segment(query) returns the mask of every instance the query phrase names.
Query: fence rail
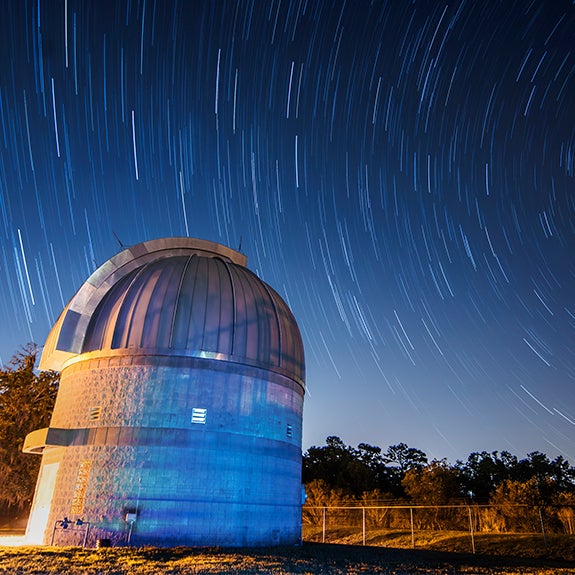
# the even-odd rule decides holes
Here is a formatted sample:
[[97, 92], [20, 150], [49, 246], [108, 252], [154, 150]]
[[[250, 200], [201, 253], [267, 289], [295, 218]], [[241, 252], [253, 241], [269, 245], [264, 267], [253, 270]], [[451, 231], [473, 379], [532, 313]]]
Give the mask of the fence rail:
[[546, 547], [548, 534], [552, 533], [575, 534], [575, 507], [540, 507], [524, 505], [455, 505], [433, 506], [414, 505], [372, 506], [312, 506], [304, 505], [302, 515], [304, 539], [326, 542], [352, 540], [356, 542], [360, 533], [363, 546], [370, 537], [380, 536], [384, 533], [399, 532], [403, 531], [411, 535], [411, 547], [416, 548], [416, 532], [421, 531], [453, 531], [469, 533], [471, 550], [475, 553], [475, 538], [477, 533], [522, 533], [537, 533], [541, 536]]

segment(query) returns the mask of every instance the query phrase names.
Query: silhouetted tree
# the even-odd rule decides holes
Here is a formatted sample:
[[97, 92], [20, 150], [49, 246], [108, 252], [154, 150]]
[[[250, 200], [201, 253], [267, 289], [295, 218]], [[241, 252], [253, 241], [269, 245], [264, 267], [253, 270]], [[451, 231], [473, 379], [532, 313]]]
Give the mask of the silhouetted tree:
[[[338, 436], [328, 436], [324, 447], [311, 446], [303, 458], [303, 481], [307, 484], [318, 480], [324, 489], [337, 494], [340, 499], [344, 496], [365, 504], [376, 504], [376, 500], [399, 500], [408, 497], [417, 504], [437, 506], [466, 499], [476, 503], [495, 501], [500, 506], [506, 497], [514, 504], [526, 497], [537, 497], [537, 505], [558, 505], [559, 495], [564, 494], [562, 501], [573, 500], [566, 495], [575, 496], [575, 469], [561, 456], [551, 461], [545, 454], [534, 451], [521, 460], [507, 451], [477, 452], [470, 454], [466, 462], [457, 461], [455, 465], [448, 464], [446, 460], [428, 462], [424, 452], [401, 443], [390, 446], [384, 453], [380, 447], [361, 442], [356, 448], [346, 445]], [[572, 516], [565, 515], [561, 520], [566, 525]], [[433, 522], [439, 524], [437, 513]]]
[[48, 425], [58, 389], [59, 374], [53, 371], [36, 372], [34, 368], [38, 350], [34, 344], [29, 344], [12, 358], [7, 368], [0, 371], [0, 506], [6, 514], [11, 511], [20, 511], [31, 505], [41, 458], [22, 453], [25, 436], [30, 432]]
[[484, 451], [471, 453], [465, 463], [457, 460], [456, 465], [459, 471], [459, 479], [461, 486], [461, 490], [465, 497], [469, 498], [478, 503], [486, 503], [500, 484], [504, 481], [511, 478], [518, 463], [517, 458], [506, 451], [494, 451], [490, 453]]
[[339, 489], [351, 495], [360, 495], [363, 491], [376, 489], [375, 478], [370, 466], [369, 460], [362, 459], [359, 452], [348, 446], [338, 436], [328, 436], [326, 440], [326, 445], [321, 447], [311, 446], [304, 455], [303, 462], [303, 480], [306, 484], [315, 480], [323, 480], [329, 489]]
[[384, 456], [384, 461], [387, 463], [391, 463], [400, 470], [402, 474], [410, 470], [423, 468], [428, 462], [426, 454], [422, 451], [418, 449], [409, 447], [404, 443], [398, 443], [400, 444], [390, 446]]
[[523, 482], [529, 481], [530, 479], [535, 478], [538, 485], [541, 485], [541, 495], [545, 498], [544, 482], [549, 479], [552, 483], [554, 490], [562, 492], [575, 491], [575, 469], [571, 468], [567, 460], [560, 456], [551, 461], [546, 455], [538, 451], [528, 453], [527, 457], [519, 461], [514, 470], [513, 479]]
[[405, 494], [401, 483], [406, 470], [420, 468], [428, 462], [424, 452], [407, 446], [403, 443], [388, 448], [387, 452], [383, 454], [381, 448], [362, 442], [355, 448], [348, 446], [337, 436], [329, 436], [326, 440], [326, 445], [321, 447], [311, 446], [303, 456], [303, 480], [306, 484], [314, 480], [323, 480], [330, 489], [342, 489], [351, 496], [358, 497], [367, 491], [377, 490], [383, 493], [391, 494], [396, 498], [404, 498]]
[[422, 451], [418, 449], [409, 447], [406, 443], [400, 443], [395, 445], [389, 446], [386, 452], [382, 457], [383, 461], [388, 464], [385, 469], [385, 473], [386, 481], [381, 483], [381, 488], [394, 494], [397, 498], [402, 499], [407, 497], [402, 483], [406, 473], [410, 470], [420, 469], [424, 467], [428, 462], [426, 454]]

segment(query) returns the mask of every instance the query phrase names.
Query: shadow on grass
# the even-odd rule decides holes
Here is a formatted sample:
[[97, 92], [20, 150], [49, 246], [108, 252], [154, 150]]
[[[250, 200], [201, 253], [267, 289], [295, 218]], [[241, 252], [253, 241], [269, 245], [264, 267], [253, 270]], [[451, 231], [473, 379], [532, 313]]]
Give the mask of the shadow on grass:
[[302, 546], [292, 547], [241, 549], [217, 548], [194, 548], [180, 547], [167, 549], [161, 548], [141, 548], [136, 550], [141, 557], [150, 562], [169, 562], [196, 557], [200, 563], [208, 556], [217, 559], [243, 558], [242, 563], [250, 559], [262, 564], [283, 565], [285, 569], [301, 568], [302, 564], [317, 565], [331, 565], [344, 570], [349, 569], [353, 571], [356, 566], [379, 568], [384, 567], [392, 572], [400, 570], [409, 570], [415, 567], [438, 570], [438, 572], [449, 572], [450, 568], [474, 567], [493, 568], [500, 570], [525, 567], [541, 569], [561, 568], [565, 569], [575, 566], [574, 562], [548, 557], [530, 557], [484, 553], [476, 554], [454, 551], [415, 549], [401, 549], [386, 547], [305, 542]]
[[308, 549], [313, 556], [325, 555], [336, 559], [360, 561], [376, 564], [394, 565], [401, 567], [406, 564], [430, 568], [469, 567], [484, 567], [495, 568], [499, 570], [513, 568], [528, 567], [549, 569], [555, 567], [565, 569], [575, 567], [575, 562], [551, 557], [530, 557], [489, 553], [476, 553], [456, 551], [420, 549], [411, 549], [384, 547], [334, 544], [306, 543], [302, 549], [302, 554]]
[[359, 573], [389, 575], [424, 574], [428, 575], [491, 574], [517, 573], [528, 574], [573, 574], [574, 563], [549, 559], [495, 555], [474, 555], [469, 553], [336, 544], [306, 543], [297, 547], [260, 548], [250, 549], [202, 548], [113, 547], [98, 549], [86, 549], [75, 547], [22, 547], [18, 548], [0, 547], [0, 574], [15, 573], [41, 575], [64, 573], [68, 575], [150, 575], [170, 574], [187, 575], [236, 575], [273, 574], [284, 575], [307, 574], [346, 575]]
[[[410, 530], [372, 530], [367, 533], [366, 544], [370, 546], [410, 550], [422, 550], [468, 554], [489, 555], [529, 559], [554, 560], [566, 562], [575, 561], [575, 537], [568, 535], [549, 535], [545, 538], [540, 534], [507, 533], [503, 534], [487, 533], [475, 533], [472, 538], [469, 532], [451, 531], [417, 531], [413, 541]], [[326, 543], [353, 545], [362, 545], [362, 530], [353, 530], [334, 529], [326, 531]], [[309, 532], [306, 541], [319, 543], [323, 537], [321, 532]]]

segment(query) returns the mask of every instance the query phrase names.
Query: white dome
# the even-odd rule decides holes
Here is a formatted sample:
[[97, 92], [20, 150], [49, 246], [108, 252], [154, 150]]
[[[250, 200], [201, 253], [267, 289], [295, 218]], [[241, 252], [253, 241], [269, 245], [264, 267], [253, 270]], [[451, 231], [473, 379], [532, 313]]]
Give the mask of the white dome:
[[304, 386], [304, 354], [302, 341], [295, 319], [284, 301], [274, 290], [245, 267], [246, 256], [217, 244], [189, 238], [171, 238], [139, 244], [115, 256], [97, 270], [71, 300], [51, 332], [42, 359], [43, 368], [62, 369], [64, 363], [73, 357], [87, 353], [184, 356], [201, 357], [249, 365], [278, 372]]

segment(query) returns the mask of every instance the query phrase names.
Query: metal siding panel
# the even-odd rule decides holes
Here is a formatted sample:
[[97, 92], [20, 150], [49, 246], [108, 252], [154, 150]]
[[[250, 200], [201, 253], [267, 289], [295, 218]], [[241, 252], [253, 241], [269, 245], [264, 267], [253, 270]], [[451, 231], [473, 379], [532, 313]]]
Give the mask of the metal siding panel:
[[105, 330], [102, 335], [102, 342], [101, 349], [111, 349], [113, 346], [114, 337], [116, 326], [120, 312], [125, 290], [118, 290], [111, 302], [112, 306], [109, 313], [105, 327]]
[[198, 265], [193, 290], [193, 294], [191, 306], [191, 315], [189, 325], [186, 348], [192, 350], [202, 350], [205, 329], [207, 297], [208, 288], [207, 265], [206, 258], [201, 257], [197, 257]]
[[155, 265], [158, 269], [159, 275], [149, 302], [141, 338], [141, 344], [143, 348], [168, 347], [169, 343], [169, 333], [166, 333], [166, 319], [169, 319], [169, 326], [171, 327], [171, 319], [174, 312], [176, 291], [187, 258], [178, 257], [159, 261]]
[[241, 280], [241, 274], [236, 267], [229, 267], [232, 273], [234, 289], [235, 318], [234, 331], [233, 348], [232, 355], [244, 358], [247, 354], [247, 321], [246, 300], [244, 286]]
[[145, 267], [138, 269], [138, 273], [125, 293], [123, 298], [115, 325], [114, 334], [112, 344], [112, 349], [123, 348], [128, 348], [134, 346], [130, 339], [130, 334], [132, 330], [132, 324], [136, 315], [137, 302], [141, 292], [145, 288], [146, 282], [146, 274], [144, 273]]
[[245, 334], [245, 346], [243, 350], [243, 356], [249, 359], [257, 360], [258, 356], [258, 346], [259, 326], [257, 314], [257, 305], [252, 283], [248, 281], [243, 269], [238, 270], [239, 283], [241, 286], [244, 298], [243, 299], [245, 306], [243, 310], [244, 314], [243, 318]]
[[198, 258], [195, 256], [191, 256], [183, 276], [177, 297], [176, 310], [172, 332], [172, 338], [171, 347], [175, 349], [186, 349], [188, 340], [188, 336], [195, 279], [197, 275]]
[[138, 292], [133, 305], [133, 312], [130, 324], [130, 328], [128, 336], [127, 347], [132, 348], [141, 348], [146, 320], [152, 315], [157, 312], [156, 308], [158, 303], [153, 300], [154, 292], [162, 271], [155, 263], [154, 265], [148, 266], [139, 279]]
[[172, 343], [174, 322], [179, 302], [179, 296], [181, 284], [189, 262], [189, 257], [178, 258], [178, 265], [174, 267], [169, 277], [166, 276], [166, 290], [164, 294], [162, 312], [159, 318], [156, 346], [161, 349], [166, 349], [170, 347]]
[[94, 312], [87, 329], [82, 352], [110, 348], [112, 342], [112, 338], [122, 298], [137, 272], [138, 271], [134, 271], [118, 282], [108, 293], [102, 300]]
[[221, 352], [219, 345], [219, 334], [221, 327], [221, 303], [222, 299], [221, 286], [221, 281], [219, 267], [219, 260], [212, 258], [204, 258], [207, 268], [207, 287], [206, 310], [204, 332], [204, 339], [202, 349], [208, 351]]
[[255, 359], [265, 365], [273, 365], [271, 334], [271, 328], [275, 320], [275, 313], [268, 294], [260, 281], [253, 281], [253, 278], [248, 276], [250, 280], [250, 284], [252, 288], [254, 302], [255, 324], [258, 335], [257, 355]]
[[221, 353], [232, 354], [232, 350], [234, 334], [235, 316], [235, 301], [234, 288], [230, 266], [219, 259], [216, 259], [219, 276], [220, 296], [220, 315], [219, 338], [217, 348]]
[[266, 306], [266, 322], [268, 327], [269, 349], [268, 353], [269, 357], [268, 361], [272, 366], [280, 367], [283, 348], [283, 337], [276, 299], [274, 290], [264, 282], [255, 276], [262, 292], [265, 296]]

